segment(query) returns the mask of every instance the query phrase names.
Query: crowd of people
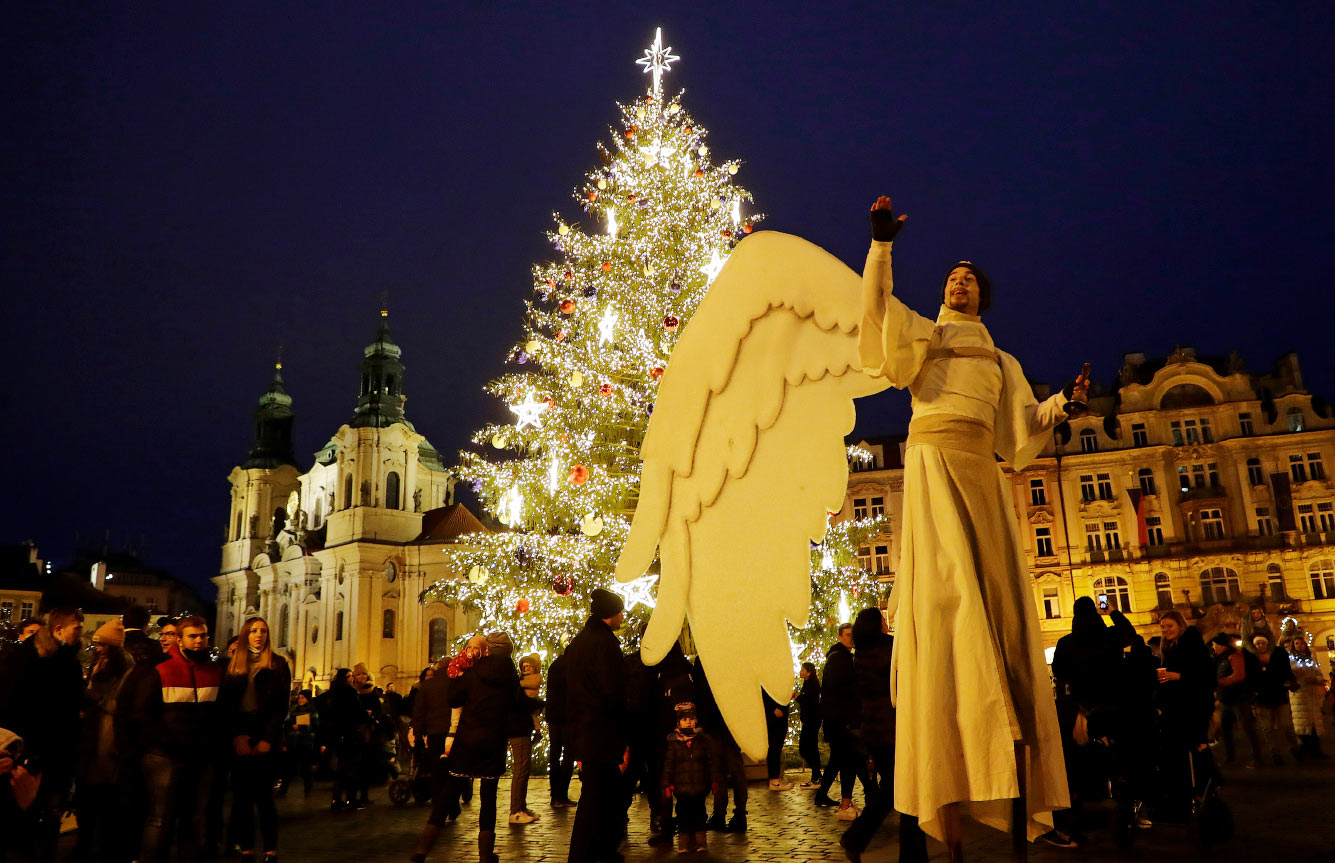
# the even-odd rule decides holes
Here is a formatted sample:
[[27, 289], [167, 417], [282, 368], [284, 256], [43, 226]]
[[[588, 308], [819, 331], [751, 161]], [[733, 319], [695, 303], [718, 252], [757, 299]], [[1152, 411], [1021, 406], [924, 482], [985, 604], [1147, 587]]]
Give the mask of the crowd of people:
[[[649, 806], [650, 845], [672, 845], [681, 853], [707, 850], [709, 831], [747, 832], [746, 764], [714, 701], [704, 668], [675, 647], [659, 665], [646, 668], [616, 637], [625, 613], [619, 595], [597, 590], [584, 628], [545, 669], [539, 655], [517, 657], [506, 632], [474, 636], [461, 651], [426, 668], [408, 694], [374, 686], [364, 664], [335, 672], [326, 691], [317, 692], [312, 668], [300, 682], [272, 647], [267, 621], [254, 616], [220, 652], [210, 648], [208, 622], [199, 617], [159, 620], [159, 638], [148, 636], [148, 614], [138, 607], [96, 629], [85, 669], [82, 614], [55, 608], [44, 621], [24, 621], [21, 642], [5, 651], [0, 669], [0, 827], [0, 858], [54, 860], [62, 816], [71, 809], [78, 820], [76, 860], [167, 862], [173, 847], [184, 862], [230, 853], [271, 863], [278, 859], [279, 823], [275, 801], [299, 778], [307, 796], [321, 776], [332, 781], [332, 810], [365, 808], [371, 787], [410, 771], [432, 806], [410, 860], [421, 863], [476, 791], [479, 863], [495, 863], [497, 819], [522, 827], [541, 817], [528, 800], [534, 744], [546, 736], [550, 807], [574, 807], [570, 861], [619, 861], [632, 801], [642, 793]], [[1326, 757], [1319, 738], [1328, 701], [1326, 678], [1301, 635], [1276, 636], [1262, 608], [1251, 609], [1238, 634], [1220, 632], [1207, 641], [1177, 610], [1160, 615], [1161, 635], [1145, 641], [1123, 615], [1082, 598], [1074, 604], [1071, 632], [1055, 646], [1052, 669], [1072, 804], [1043, 840], [1059, 847], [1079, 847], [1085, 804], [1115, 794], [1128, 831], [1188, 817], [1205, 777], [1217, 777], [1214, 750], [1229, 764], [1238, 761], [1236, 730], [1245, 736], [1244, 769]], [[839, 843], [855, 862], [894, 807], [895, 713], [889, 686], [893, 640], [881, 610], [871, 606], [840, 627], [822, 668], [805, 662], [790, 698], [763, 696], [769, 729], [768, 790], [790, 791], [782, 762], [792, 703], [798, 708], [798, 752], [810, 773], [800, 787], [847, 824]], [[911, 816], [899, 815], [900, 859], [926, 861], [926, 838]], [[509, 814], [498, 815], [498, 783], [510, 772]], [[576, 765], [582, 790], [577, 802], [569, 794]], [[860, 782], [865, 807], [853, 803]]]

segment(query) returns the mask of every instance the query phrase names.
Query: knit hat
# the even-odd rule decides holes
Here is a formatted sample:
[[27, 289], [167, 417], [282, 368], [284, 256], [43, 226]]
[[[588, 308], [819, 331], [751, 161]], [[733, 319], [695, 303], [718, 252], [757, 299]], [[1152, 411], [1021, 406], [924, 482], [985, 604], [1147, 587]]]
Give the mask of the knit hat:
[[674, 709], [677, 721], [687, 717], [696, 718], [697, 715], [695, 705], [691, 702], [679, 702]]
[[1237, 637], [1223, 632], [1219, 632], [1211, 640], [1212, 643], [1227, 647], [1235, 646]]
[[979, 306], [977, 314], [980, 315], [990, 307], [992, 295], [992, 287], [989, 279], [981, 269], [969, 261], [958, 261], [949, 268], [943, 280], [942, 287], [942, 300], [945, 304], [945, 287], [951, 273], [955, 270], [962, 267], [971, 271], [977, 280], [979, 288]]
[[604, 620], [615, 616], [624, 610], [624, 599], [617, 594], [602, 588], [597, 588], [592, 592], [591, 607], [591, 615], [596, 618]]
[[496, 631], [486, 635], [485, 639], [487, 644], [488, 654], [494, 656], [503, 656], [507, 657], [511, 655], [513, 651], [513, 646], [508, 634], [502, 631]]
[[121, 620], [113, 619], [105, 623], [97, 629], [93, 636], [92, 643], [115, 646], [123, 646], [125, 639], [125, 627]]

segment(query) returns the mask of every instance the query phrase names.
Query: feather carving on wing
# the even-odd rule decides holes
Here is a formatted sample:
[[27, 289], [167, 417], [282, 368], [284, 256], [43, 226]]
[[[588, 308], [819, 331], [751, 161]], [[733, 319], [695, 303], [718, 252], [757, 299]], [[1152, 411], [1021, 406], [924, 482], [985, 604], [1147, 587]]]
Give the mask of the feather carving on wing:
[[810, 542], [823, 540], [828, 513], [842, 509], [848, 472], [844, 439], [854, 426], [853, 399], [886, 389], [887, 381], [864, 374], [858, 359], [858, 331], [861, 315], [861, 278], [832, 255], [798, 236], [760, 231], [738, 244], [683, 332], [661, 384], [641, 452], [643, 462], [639, 498], [631, 529], [616, 569], [620, 582], [641, 577], [659, 554], [661, 571], [655, 607], [640, 647], [645, 664], [655, 664], [669, 651], [687, 620], [720, 711], [741, 748], [754, 758], [763, 758], [768, 745], [760, 688], [786, 704], [793, 685], [793, 668], [786, 620], [805, 627], [810, 600]]

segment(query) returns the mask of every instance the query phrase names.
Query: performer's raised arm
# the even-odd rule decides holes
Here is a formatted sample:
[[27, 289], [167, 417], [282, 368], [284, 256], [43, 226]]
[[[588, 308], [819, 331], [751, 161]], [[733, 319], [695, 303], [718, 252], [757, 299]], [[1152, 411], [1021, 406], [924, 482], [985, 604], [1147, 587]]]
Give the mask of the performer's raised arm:
[[894, 216], [889, 197], [881, 196], [871, 208], [870, 217], [873, 239], [863, 274], [863, 313], [859, 339], [859, 354], [864, 371], [887, 379], [892, 387], [907, 388], [919, 374], [935, 324], [914, 312], [892, 295], [893, 287], [891, 249], [894, 239], [906, 220], [906, 215]]

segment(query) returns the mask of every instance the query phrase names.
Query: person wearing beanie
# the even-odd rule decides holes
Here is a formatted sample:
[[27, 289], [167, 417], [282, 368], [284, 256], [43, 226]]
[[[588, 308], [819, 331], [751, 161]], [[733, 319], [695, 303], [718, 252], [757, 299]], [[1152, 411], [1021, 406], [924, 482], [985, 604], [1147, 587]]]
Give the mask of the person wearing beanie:
[[95, 646], [99, 645], [123, 647], [125, 642], [127, 630], [122, 621], [118, 619], [113, 619], [106, 622], [95, 631], [92, 642]]
[[[961, 814], [994, 826], [1010, 824], [1032, 839], [1071, 848], [1070, 838], [1052, 829], [1052, 812], [1070, 807], [1061, 740], [1023, 548], [1017, 542], [1009, 482], [998, 467], [998, 456], [1018, 470], [1029, 464], [1049, 441], [1053, 427], [1088, 398], [1088, 372], [1083, 370], [1068, 389], [1039, 403], [1015, 358], [997, 348], [981, 316], [994, 300], [994, 285], [976, 264], [960, 260], [946, 274], [935, 319], [918, 315], [894, 294], [890, 250], [906, 221], [895, 215], [889, 197], [879, 197], [871, 208], [872, 242], [863, 274], [863, 308], [858, 351], [863, 372], [911, 393], [913, 413], [906, 447], [900, 565], [888, 611], [898, 631], [892, 676], [897, 714], [895, 799], [898, 808], [918, 816], [904, 818], [905, 830], [921, 829], [950, 846], [953, 858], [962, 852]], [[1015, 788], [1025, 788], [1024, 810], [1015, 814]]]
[[570, 838], [569, 863], [618, 859], [624, 812], [619, 805], [621, 767], [628, 755], [626, 719], [628, 708], [625, 664], [615, 631], [623, 622], [624, 601], [616, 594], [600, 588], [592, 592], [589, 619], [567, 648], [566, 714], [569, 724], [571, 757], [582, 764], [582, 789]]
[[697, 714], [693, 703], [683, 702], [675, 706], [676, 728], [668, 734], [660, 781], [664, 800], [675, 800], [677, 815], [677, 852], [707, 851], [706, 814], [705, 805], [706, 795], [717, 792], [723, 777], [719, 746], [709, 734], [697, 728]]

